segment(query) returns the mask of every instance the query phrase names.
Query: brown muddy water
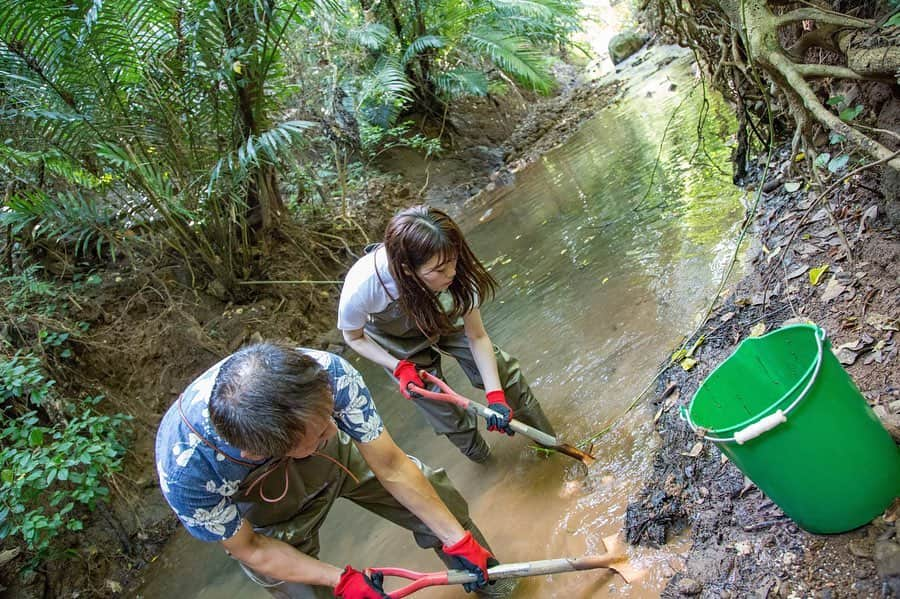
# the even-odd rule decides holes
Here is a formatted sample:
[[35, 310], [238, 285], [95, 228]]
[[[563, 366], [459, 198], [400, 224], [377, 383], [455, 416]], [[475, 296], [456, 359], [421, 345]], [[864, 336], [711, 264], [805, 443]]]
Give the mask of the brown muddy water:
[[[697, 135], [702, 96], [685, 57], [657, 70], [653, 65], [668, 55], [659, 49], [629, 75], [628, 91], [620, 103], [595, 115], [570, 140], [518, 174], [515, 184], [469, 203], [461, 220], [474, 248], [502, 284], [497, 299], [482, 310], [491, 339], [517, 357], [562, 439], [572, 443], [585, 439], [618, 417], [705, 309], [731, 257], [745, 200], [729, 180], [729, 154], [727, 139], [733, 128], [732, 116], [718, 98], [710, 98], [710, 110], [700, 129], [705, 139], [698, 148]], [[501, 561], [526, 561], [603, 552], [602, 538], [622, 530], [627, 501], [639, 491], [658, 441], [651, 426], [652, 411], [641, 406], [620, 420], [593, 450], [599, 461], [588, 470], [566, 457], [537, 455], [524, 439], [487, 434], [495, 455], [484, 467], [467, 462], [444, 438], [436, 437], [380, 370], [349, 356], [364, 375], [390, 432], [403, 448], [434, 466], [445, 466]], [[146, 572], [144, 585], [134, 593], [142, 598], [259, 598], [266, 597], [216, 545], [200, 543], [181, 531]], [[323, 559], [339, 565], [404, 567], [426, 571], [443, 569], [435, 554], [418, 549], [409, 534], [344, 501], [337, 504], [322, 532]], [[656, 597], [689, 541], [684, 537], [659, 550], [629, 547], [630, 559], [648, 571], [642, 580], [630, 585], [606, 570], [524, 579], [515, 598]], [[463, 394], [481, 400], [455, 365], [447, 365], [448, 382]], [[421, 590], [415, 597], [438, 599], [464, 596], [461, 587]], [[649, 186], [651, 192], [644, 205], [667, 204], [650, 212], [633, 210]], [[659, 167], [650, 179], [658, 154]]]

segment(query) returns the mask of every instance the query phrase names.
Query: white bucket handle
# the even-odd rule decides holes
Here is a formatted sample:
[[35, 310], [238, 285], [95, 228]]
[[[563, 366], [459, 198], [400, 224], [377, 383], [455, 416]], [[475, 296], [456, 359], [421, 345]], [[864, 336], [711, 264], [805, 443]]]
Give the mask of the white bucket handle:
[[[817, 378], [823, 359], [823, 344], [827, 334], [824, 329], [817, 327], [814, 335], [817, 345], [817, 356], [813, 371], [804, 389], [790, 405], [784, 410], [779, 409], [736, 432], [731, 437], [717, 437], [709, 436], [693, 423], [686, 408], [682, 406], [680, 411], [682, 419], [686, 421], [694, 433], [706, 440], [716, 442], [735, 442], [741, 445], [749, 441], [787, 421], [787, 417], [790, 413], [807, 395]], [[776, 406], [777, 402], [761, 413], [764, 414]]]

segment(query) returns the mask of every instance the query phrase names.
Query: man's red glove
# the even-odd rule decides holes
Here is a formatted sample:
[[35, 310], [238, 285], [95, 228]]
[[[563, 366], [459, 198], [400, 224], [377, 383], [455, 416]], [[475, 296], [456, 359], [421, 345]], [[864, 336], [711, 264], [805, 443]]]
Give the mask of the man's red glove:
[[408, 387], [410, 384], [414, 384], [421, 388], [425, 388], [425, 385], [419, 375], [417, 366], [413, 363], [407, 360], [400, 360], [395, 368], [393, 374], [399, 381], [401, 394], [408, 399], [412, 399], [409, 392]]
[[452, 545], [443, 547], [443, 552], [450, 557], [455, 568], [469, 571], [478, 576], [478, 582], [464, 583], [464, 589], [469, 592], [482, 588], [488, 584], [488, 568], [499, 564], [492, 554], [480, 545], [468, 530], [462, 539]]
[[487, 429], [490, 431], [501, 432], [511, 436], [515, 434], [513, 430], [509, 428], [509, 423], [513, 416], [513, 412], [506, 400], [503, 390], [497, 390], [486, 393], [486, 397], [488, 402], [488, 407], [503, 417], [496, 417], [492, 416], [487, 419]]
[[340, 599], [384, 599], [389, 597], [384, 592], [382, 587], [381, 580], [374, 580], [363, 573], [347, 565], [342, 574], [339, 583], [334, 589], [334, 596]]

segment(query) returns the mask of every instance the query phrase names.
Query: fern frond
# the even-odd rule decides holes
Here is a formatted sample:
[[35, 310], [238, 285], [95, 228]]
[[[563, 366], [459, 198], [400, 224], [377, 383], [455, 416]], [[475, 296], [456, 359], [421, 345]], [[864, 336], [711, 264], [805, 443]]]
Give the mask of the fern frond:
[[485, 96], [488, 91], [488, 79], [482, 71], [471, 69], [459, 68], [439, 73], [433, 79], [436, 88], [441, 94], [451, 99], [467, 96]]
[[384, 25], [380, 23], [366, 23], [363, 27], [351, 29], [347, 32], [347, 37], [356, 44], [371, 51], [377, 51], [383, 48], [390, 35], [390, 30]]
[[429, 49], [439, 49], [444, 48], [447, 44], [447, 40], [441, 36], [437, 35], [426, 35], [417, 38], [411, 42], [404, 52], [400, 62], [404, 65], [408, 64], [411, 59]]
[[468, 45], [506, 73], [516, 79], [521, 83], [541, 93], [549, 93], [554, 86], [554, 82], [547, 69], [545, 58], [524, 39], [507, 35], [499, 31], [483, 28], [472, 32], [465, 37], [465, 41]]

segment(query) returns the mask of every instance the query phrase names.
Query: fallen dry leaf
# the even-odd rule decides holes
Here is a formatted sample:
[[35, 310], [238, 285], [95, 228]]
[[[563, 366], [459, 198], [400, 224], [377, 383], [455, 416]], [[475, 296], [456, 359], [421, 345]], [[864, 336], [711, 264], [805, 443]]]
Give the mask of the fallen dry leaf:
[[681, 452], [683, 456], [694, 458], [698, 457], [702, 453], [703, 447], [703, 442], [698, 440], [694, 445], [689, 452]]
[[735, 316], [735, 312], [728, 312], [720, 317], [720, 321], [724, 323], [729, 321]]
[[837, 282], [837, 278], [833, 277], [828, 281], [821, 298], [822, 301], [827, 303], [835, 299], [847, 290], [847, 287]]
[[789, 280], [799, 277], [806, 273], [809, 268], [807, 265], [801, 265], [786, 274], [786, 278]]
[[878, 210], [876, 205], [872, 205], [864, 212], [860, 219], [859, 227], [856, 236], [857, 241], [866, 229], [867, 221], [874, 220], [877, 216]]
[[879, 313], [871, 312], [866, 315], [865, 322], [871, 326], [884, 331], [898, 331], [897, 323], [898, 319], [888, 317]]
[[844, 365], [850, 365], [854, 364], [860, 354], [847, 348], [840, 348], [834, 352], [839, 362]]
[[765, 323], [761, 321], [755, 325], [750, 329], [749, 336], [752, 337], [758, 337], [762, 336], [765, 332], [767, 327]]

